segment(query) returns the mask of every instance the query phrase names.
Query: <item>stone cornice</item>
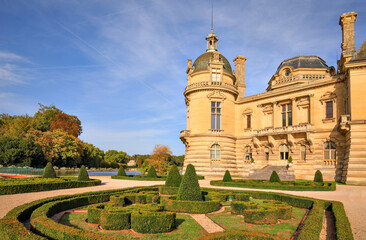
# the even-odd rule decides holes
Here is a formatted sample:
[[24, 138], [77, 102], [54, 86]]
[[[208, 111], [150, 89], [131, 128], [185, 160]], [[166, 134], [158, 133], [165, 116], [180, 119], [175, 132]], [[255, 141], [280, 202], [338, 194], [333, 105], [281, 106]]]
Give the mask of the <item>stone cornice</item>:
[[195, 83], [188, 85], [185, 89], [184, 96], [185, 96], [193, 92], [200, 91], [215, 90], [219, 90], [230, 93], [236, 96], [239, 94], [238, 89], [237, 91], [237, 86], [224, 82], [204, 81], [196, 83]]

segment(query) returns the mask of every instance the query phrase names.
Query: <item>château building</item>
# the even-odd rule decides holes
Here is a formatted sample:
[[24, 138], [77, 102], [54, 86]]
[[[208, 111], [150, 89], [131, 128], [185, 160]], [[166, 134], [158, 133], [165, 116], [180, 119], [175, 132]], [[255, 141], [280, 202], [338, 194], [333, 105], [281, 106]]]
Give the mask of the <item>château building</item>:
[[227, 168], [233, 176], [250, 177], [270, 169], [285, 169], [286, 174], [301, 179], [313, 179], [316, 170], [321, 170], [325, 180], [334, 180], [354, 184], [366, 184], [366, 39], [356, 52], [354, 37], [354, 25], [357, 15], [356, 11], [340, 15], [339, 25], [342, 29], [342, 53], [336, 69], [328, 66], [324, 60], [317, 56], [297, 56], [283, 61], [269, 81], [265, 92], [250, 96], [245, 96], [245, 63], [247, 59], [241, 55], [234, 58], [235, 71], [233, 71], [229, 61], [217, 50], [218, 37], [212, 31], [207, 36], [207, 50], [194, 61], [188, 59], [187, 84], [184, 94], [187, 108], [187, 129], [182, 131], [180, 137], [186, 147], [185, 166], [193, 163], [199, 175], [222, 177]]

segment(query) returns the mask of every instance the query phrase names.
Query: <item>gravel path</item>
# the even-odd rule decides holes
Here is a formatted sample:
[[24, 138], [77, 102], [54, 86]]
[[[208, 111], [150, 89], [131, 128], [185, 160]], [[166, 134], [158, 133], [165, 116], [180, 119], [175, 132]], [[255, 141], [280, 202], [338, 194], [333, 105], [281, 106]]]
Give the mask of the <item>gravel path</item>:
[[[210, 186], [209, 180], [200, 180], [200, 186], [205, 187], [237, 190], [260, 191], [280, 192], [294, 195], [310, 197], [322, 199], [339, 201], [343, 203], [348, 217], [351, 223], [353, 233], [356, 240], [366, 240], [366, 221], [364, 220], [366, 215], [366, 186], [337, 185], [337, 191], [330, 192], [292, 191], [270, 190], [245, 189], [241, 188], [223, 187]], [[111, 179], [110, 176], [103, 176], [99, 177], [92, 177], [94, 178], [102, 180], [103, 184], [99, 186], [80, 188], [57, 190], [31, 193], [27, 193], [8, 195], [0, 195], [0, 217], [5, 216], [7, 212], [16, 207], [25, 203], [44, 198], [62, 195], [75, 194], [87, 192], [107, 190], [110, 189], [118, 189], [139, 186], [148, 186], [165, 184], [161, 181], [143, 181], [119, 180]]]
[[225, 230], [224, 229], [209, 218], [204, 214], [190, 214], [191, 217], [204, 228], [205, 231], [209, 233], [221, 232]]

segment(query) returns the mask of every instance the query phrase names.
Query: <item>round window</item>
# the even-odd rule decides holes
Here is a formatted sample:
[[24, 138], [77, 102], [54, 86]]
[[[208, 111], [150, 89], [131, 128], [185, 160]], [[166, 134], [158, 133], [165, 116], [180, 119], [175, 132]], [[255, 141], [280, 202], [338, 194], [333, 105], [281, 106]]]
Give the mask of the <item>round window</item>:
[[290, 70], [286, 70], [284, 74], [285, 76], [289, 76], [290, 74]]

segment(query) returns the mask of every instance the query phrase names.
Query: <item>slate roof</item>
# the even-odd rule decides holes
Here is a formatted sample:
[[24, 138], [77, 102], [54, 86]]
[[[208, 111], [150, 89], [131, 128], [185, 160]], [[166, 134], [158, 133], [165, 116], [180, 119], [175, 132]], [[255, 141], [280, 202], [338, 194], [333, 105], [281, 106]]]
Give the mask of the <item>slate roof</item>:
[[[198, 57], [193, 64], [194, 69], [193, 73], [197, 73], [196, 72], [209, 70], [209, 64], [210, 58], [211, 60], [213, 56], [213, 52], [206, 52]], [[219, 56], [220, 60], [224, 62], [223, 71], [232, 74], [232, 70], [231, 66], [229, 62], [224, 56], [220, 54]]]
[[358, 50], [354, 54], [350, 61], [357, 61], [366, 60], [366, 39], [365, 39]]
[[309, 56], [302, 55], [287, 59], [282, 62], [277, 69], [276, 73], [280, 73], [279, 72], [283, 67], [288, 66], [292, 67], [293, 69], [300, 68], [328, 68], [328, 67], [324, 60], [317, 56], [311, 55]]

